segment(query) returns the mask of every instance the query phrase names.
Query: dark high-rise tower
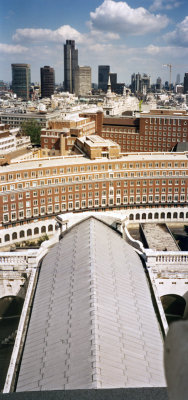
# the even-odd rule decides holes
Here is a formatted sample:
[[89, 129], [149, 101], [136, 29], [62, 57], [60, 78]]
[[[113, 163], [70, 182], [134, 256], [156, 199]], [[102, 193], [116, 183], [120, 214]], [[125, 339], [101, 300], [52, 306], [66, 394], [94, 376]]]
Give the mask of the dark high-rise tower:
[[78, 65], [78, 51], [75, 47], [75, 41], [73, 40], [66, 40], [66, 44], [64, 46], [64, 90], [74, 94], [75, 89], [74, 86], [74, 81], [75, 69]]
[[185, 73], [184, 78], [184, 94], [187, 94], [188, 92], [188, 73]]
[[55, 76], [54, 69], [49, 66], [44, 66], [44, 67], [40, 69], [41, 79], [41, 96], [42, 98], [47, 97], [52, 97], [50, 96], [54, 93], [55, 85]]
[[30, 72], [30, 65], [28, 64], [12, 64], [12, 89], [15, 94], [17, 94], [17, 96], [23, 98], [24, 100], [28, 100], [29, 98], [30, 85], [31, 81]]
[[102, 91], [107, 91], [108, 84], [108, 80], [110, 71], [110, 66], [108, 65], [99, 65], [98, 68], [98, 88], [104, 90]]

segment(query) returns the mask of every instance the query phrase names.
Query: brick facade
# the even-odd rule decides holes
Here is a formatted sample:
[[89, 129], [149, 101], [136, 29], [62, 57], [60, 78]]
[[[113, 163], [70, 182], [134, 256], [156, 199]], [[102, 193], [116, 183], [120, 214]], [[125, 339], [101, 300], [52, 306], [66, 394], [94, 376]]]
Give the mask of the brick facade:
[[110, 139], [117, 142], [120, 146], [122, 153], [138, 152], [139, 151], [144, 152], [171, 151], [180, 142], [184, 142], [188, 141], [188, 114], [185, 112], [180, 111], [180, 112], [169, 110], [155, 110], [148, 113], [141, 113], [139, 118], [127, 117], [114, 118], [114, 117], [109, 118], [104, 117], [102, 126], [101, 127], [101, 131], [99, 128], [98, 134], [105, 139]]
[[143, 154], [130, 155], [113, 160], [103, 158], [92, 160], [79, 156], [66, 158], [61, 157], [49, 160], [38, 160], [34, 162], [24, 162], [20, 164], [14, 164], [4, 167], [0, 167], [0, 216], [2, 223], [1, 228], [38, 219], [48, 218], [61, 212], [87, 210], [99, 210], [153, 207], [171, 207], [186, 206], [188, 202], [188, 161], [186, 155], [175, 153]]

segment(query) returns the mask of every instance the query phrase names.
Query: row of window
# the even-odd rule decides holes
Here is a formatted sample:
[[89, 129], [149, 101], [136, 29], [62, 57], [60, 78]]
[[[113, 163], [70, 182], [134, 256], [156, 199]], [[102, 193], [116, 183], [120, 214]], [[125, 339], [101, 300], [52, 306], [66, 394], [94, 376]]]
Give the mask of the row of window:
[[[185, 168], [188, 164], [184, 162], [173, 162], [175, 163], [169, 162], [153, 162], [145, 163], [147, 162], [139, 163], [134, 163], [130, 162], [128, 163], [122, 163], [94, 165], [81, 166], [67, 167], [57, 169], [57, 168], [42, 170], [27, 172], [26, 171], [22, 173], [20, 172], [15, 174], [11, 173], [8, 174], [8, 180], [13, 180], [26, 179], [30, 177], [32, 178], [52, 175], [63, 174], [68, 173], [66, 174], [82, 172], [102, 170], [100, 171], [116, 169], [142, 168], [170, 168], [174, 167], [176, 168], [180, 167]], [[7, 177], [5, 175], [1, 175], [1, 181], [5, 181]]]
[[[46, 181], [42, 180], [40, 181], [36, 181], [28, 182], [24, 183], [10, 184], [10, 188], [6, 185], [1, 186], [1, 191], [5, 192], [9, 190], [13, 191], [13, 190], [17, 189], [21, 190], [25, 188], [34, 188], [38, 186], [42, 187], [47, 185], [49, 186], [54, 185], [67, 184], [82, 181], [87, 181], [103, 179], [122, 179], [126, 178], [129, 180], [131, 178], [158, 177], [162, 178], [167, 177], [173, 177], [186, 176], [186, 171], [162, 171], [164, 172], [157, 171], [151, 172], [153, 171], [146, 171], [142, 172], [135, 172], [113, 173], [97, 175], [92, 176], [92, 175], [87, 176], [83, 175], [84, 176], [70, 177], [66, 179], [62, 178], [49, 179]], [[172, 184], [172, 180], [167, 179], [167, 183]], [[166, 184], [166, 181], [162, 180], [162, 184]], [[184, 184], [184, 180], [182, 180], [180, 184]], [[155, 181], [152, 181], [152, 185]], [[177, 184], [176, 180], [174, 184]], [[58, 189], [54, 189], [55, 192]], [[157, 180], [156, 182], [161, 182]], [[53, 189], [48, 189], [51, 190]], [[80, 189], [75, 189], [78, 190]]]
[[[172, 195], [164, 196], [166, 195], [156, 196], [148, 195], [150, 196], [135, 196], [137, 197], [131, 196], [124, 196], [122, 201], [120, 197], [116, 197], [116, 199], [113, 197], [99, 199], [99, 198], [84, 200], [80, 200], [70, 201], [62, 203], [50, 204], [46, 206], [36, 207], [33, 208], [33, 211], [29, 208], [24, 211], [23, 209], [18, 210], [18, 212], [14, 211], [10, 212], [10, 220], [13, 221], [19, 219], [29, 218], [34, 217], [39, 215], [43, 215], [53, 213], [57, 213], [63, 211], [83, 208], [113, 206], [119, 206], [123, 204], [157, 203], [181, 202], [185, 202], [185, 195], [177, 196], [179, 195], [174, 195], [174, 198]], [[3, 214], [3, 222], [5, 223], [9, 222], [9, 213], [5, 213], [7, 214]]]
[[185, 120], [178, 119], [174, 118], [165, 118], [157, 117], [159, 118], [155, 117], [155, 118], [152, 117], [148, 119], [145, 119], [145, 123], [155, 124], [159, 123], [157, 124], [162, 124], [162, 123], [166, 125], [166, 124], [173, 125], [179, 125], [179, 126], [183, 125], [187, 125], [187, 121]]
[[[32, 192], [33, 197], [37, 197], [38, 195], [42, 196], [54, 194], [58, 194], [61, 188], [61, 192], [64, 193], [67, 191], [69, 192], [78, 191], [82, 190], [82, 191], [86, 190], [97, 189], [101, 186], [102, 188], [106, 188], [107, 186], [106, 182], [101, 182], [102, 186], [98, 184], [100, 183], [90, 184], [86, 185], [86, 184], [71, 186], [64, 186], [60, 188], [58, 187], [53, 188], [43, 189], [39, 191], [27, 192], [25, 192], [25, 197], [29, 199]], [[181, 181], [177, 179], [175, 180], [167, 179], [169, 180], [163, 179], [161, 180], [163, 181], [157, 180], [153, 180], [149, 180], [121, 181], [115, 181], [117, 182], [110, 181], [109, 183], [109, 187], [134, 186], [158, 186], [161, 184], [165, 187], [168, 183], [168, 186], [177, 185], [177, 186], [181, 184], [181, 191], [183, 192], [185, 190], [182, 186], [184, 186], [186, 183], [185, 179], [181, 179]], [[17, 198], [20, 200], [24, 198], [24, 193], [22, 192], [17, 194]], [[15, 201], [16, 197], [16, 193], [12, 193], [10, 196], [10, 201]], [[3, 201], [4, 203], [9, 201], [8, 196], [9, 195], [4, 195], [3, 197]], [[166, 190], [166, 188], [162, 188], [162, 191]], [[175, 191], [178, 191], [178, 188], [175, 188]], [[153, 191], [153, 188], [149, 189]], [[168, 189], [168, 191], [173, 189]]]
[[[118, 189], [114, 192], [113, 188], [108, 191], [104, 190], [100, 193], [98, 191], [86, 193], [86, 192], [72, 194], [57, 196], [51, 197], [50, 195], [47, 199], [43, 198], [37, 199], [33, 199], [33, 201], [27, 200], [25, 203], [25, 207], [28, 208], [38, 206], [40, 201], [40, 205], [50, 204], [54, 202], [56, 203], [60, 201], [67, 201], [75, 199], [76, 200], [90, 198], [95, 198], [111, 196], [121, 197], [124, 195], [149, 195], [155, 193], [155, 199], [159, 199], [159, 195], [160, 193], [159, 188], [156, 188], [155, 191], [150, 187], [148, 192], [146, 188], [141, 189], [143, 190], [137, 189], [130, 189], [130, 192], [126, 189], [122, 191]], [[12, 211], [16, 209], [16, 203], [9, 204], [3, 204], [3, 212], [9, 211], [9, 207]], [[186, 189], [182, 188], [180, 197], [181, 201], [185, 200], [185, 190]], [[18, 205], [18, 209], [24, 208], [24, 202], [19, 200]], [[168, 200], [171, 201], [172, 199], [172, 190], [168, 190]], [[179, 188], [175, 188], [174, 192], [174, 196], [178, 198]], [[164, 194], [166, 194], [166, 188], [162, 188], [161, 192], [163, 197]]]

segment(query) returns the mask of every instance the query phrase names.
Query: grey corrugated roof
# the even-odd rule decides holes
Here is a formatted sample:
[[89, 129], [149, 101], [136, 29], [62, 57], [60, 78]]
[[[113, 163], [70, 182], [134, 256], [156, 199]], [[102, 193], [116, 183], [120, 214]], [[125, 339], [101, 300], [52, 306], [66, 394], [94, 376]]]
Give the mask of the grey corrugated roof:
[[43, 261], [38, 283], [27, 337], [18, 380], [17, 391], [47, 390], [64, 389], [126, 387], [143, 387], [164, 386], [163, 363], [163, 346], [161, 333], [152, 303], [150, 291], [143, 267], [138, 255], [117, 233], [105, 224], [92, 217], [71, 228], [59, 243], [53, 247]]

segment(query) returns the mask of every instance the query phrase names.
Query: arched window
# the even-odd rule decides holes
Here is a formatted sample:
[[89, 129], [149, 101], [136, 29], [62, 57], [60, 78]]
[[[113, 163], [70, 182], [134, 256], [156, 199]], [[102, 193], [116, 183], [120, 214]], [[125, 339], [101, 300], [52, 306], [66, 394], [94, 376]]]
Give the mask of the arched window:
[[20, 231], [20, 238], [21, 238], [25, 237], [25, 233], [22, 229], [22, 231]]
[[182, 212], [180, 212], [180, 218], [184, 219], [182, 218], [184, 218], [184, 213]]
[[171, 213], [169, 211], [167, 214], [167, 219], [170, 219], [171, 217]]
[[6, 234], [4, 238], [5, 243], [6, 242], [10, 241], [10, 235], [8, 234]]
[[129, 216], [129, 220], [134, 220], [134, 218], [133, 214], [130, 214]]
[[142, 220], [144, 220], [145, 219], [146, 221], [146, 213], [143, 213], [142, 216]]
[[149, 213], [148, 215], [148, 219], [152, 219], [152, 213]]
[[168, 324], [174, 321], [176, 321], [183, 318], [184, 313], [186, 305], [186, 302], [184, 298], [178, 295], [174, 294], [168, 294], [170, 295], [165, 295], [161, 297], [161, 300], [163, 307], [167, 320]]
[[41, 233], [46, 233], [46, 227], [44, 226], [42, 226], [41, 231]]
[[140, 220], [140, 214], [137, 213], [136, 216], [136, 220]]
[[39, 234], [39, 228], [37, 227], [34, 228], [34, 232], [35, 236], [37, 234]]
[[177, 212], [174, 212], [173, 214], [173, 218], [176, 219], [177, 219], [178, 215]]
[[17, 238], [17, 233], [15, 231], [12, 235], [12, 240], [16, 240]]
[[165, 219], [165, 213], [163, 211], [161, 214], [161, 219]]
[[49, 225], [48, 228], [49, 233], [51, 231], [53, 231], [53, 225]]
[[159, 218], [159, 214], [157, 212], [154, 214], [154, 218], [157, 219]]
[[33, 230], [29, 229], [27, 231], [27, 236], [31, 236], [32, 235], [32, 231]]

